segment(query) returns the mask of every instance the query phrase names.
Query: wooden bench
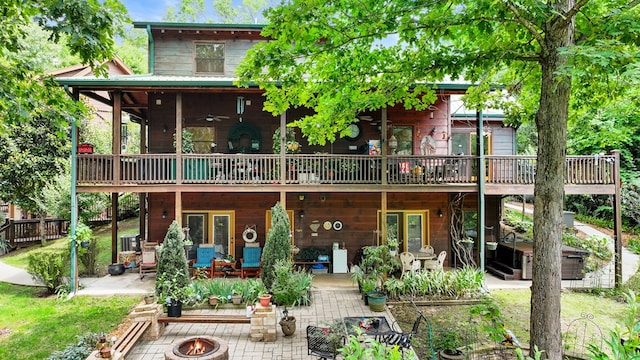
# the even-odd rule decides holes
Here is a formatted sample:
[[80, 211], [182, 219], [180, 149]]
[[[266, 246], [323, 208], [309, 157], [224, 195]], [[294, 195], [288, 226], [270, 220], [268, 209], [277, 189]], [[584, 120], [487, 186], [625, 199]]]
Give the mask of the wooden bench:
[[[143, 322], [134, 322], [113, 345], [111, 349], [112, 350], [112, 354], [111, 358], [115, 360], [124, 359], [135, 345], [136, 343], [144, 333], [151, 325], [151, 321], [147, 321]], [[101, 357], [98, 350], [94, 350], [87, 359], [87, 360]]]
[[243, 323], [250, 324], [251, 318], [244, 315], [240, 315], [222, 314], [218, 315], [196, 314], [183, 314], [179, 317], [169, 317], [165, 315], [159, 316], [157, 320], [160, 323]]

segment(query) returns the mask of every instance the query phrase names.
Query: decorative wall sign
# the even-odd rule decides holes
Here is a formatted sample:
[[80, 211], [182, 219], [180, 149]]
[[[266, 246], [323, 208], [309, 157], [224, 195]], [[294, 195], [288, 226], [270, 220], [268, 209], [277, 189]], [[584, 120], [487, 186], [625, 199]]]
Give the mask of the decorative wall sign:
[[333, 223], [333, 229], [336, 231], [340, 231], [343, 227], [343, 223], [341, 221], [337, 220]]
[[330, 230], [332, 228], [332, 224], [331, 221], [325, 221], [323, 224], [323, 228], [326, 230]]

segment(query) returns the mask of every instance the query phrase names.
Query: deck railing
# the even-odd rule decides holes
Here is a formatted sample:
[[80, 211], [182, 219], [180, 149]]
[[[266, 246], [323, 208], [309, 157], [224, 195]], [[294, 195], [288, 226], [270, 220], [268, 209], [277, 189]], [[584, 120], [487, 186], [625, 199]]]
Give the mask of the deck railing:
[[[383, 172], [383, 158], [379, 156], [357, 155], [285, 155], [284, 160], [284, 178], [280, 178], [283, 159], [280, 155], [268, 154], [187, 154], [181, 155], [182, 162], [181, 173], [177, 175], [176, 154], [115, 155], [81, 154], [78, 158], [78, 184], [140, 185], [155, 184], [361, 184], [409, 185], [414, 184], [472, 184], [477, 182], [477, 156], [407, 156], [391, 155], [386, 158], [386, 168]], [[530, 185], [535, 181], [537, 158], [533, 156], [486, 156], [485, 161], [486, 184], [507, 184]], [[565, 174], [565, 184], [614, 184], [614, 155], [601, 156], [567, 156]], [[118, 180], [114, 181], [114, 164], [119, 163], [120, 172]]]
[[[4, 239], [9, 242], [11, 248], [19, 248], [26, 247], [41, 241], [40, 223], [40, 219], [30, 219], [26, 220], [8, 220], [0, 226], [0, 238]], [[45, 219], [45, 236], [48, 240], [61, 238], [67, 235], [68, 227], [68, 221], [61, 219]]]

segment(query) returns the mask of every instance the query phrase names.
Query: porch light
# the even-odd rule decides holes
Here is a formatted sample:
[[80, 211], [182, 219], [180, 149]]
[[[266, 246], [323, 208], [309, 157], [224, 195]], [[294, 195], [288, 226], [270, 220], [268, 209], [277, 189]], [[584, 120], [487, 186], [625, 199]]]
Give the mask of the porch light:
[[162, 218], [165, 219], [166, 219], [168, 215], [166, 209], [164, 209], [162, 213]]
[[437, 213], [438, 217], [442, 218], [443, 217], [443, 213], [441, 208], [440, 207], [437, 211]]
[[388, 147], [393, 155], [395, 153], [398, 146], [398, 142], [396, 137], [392, 134], [388, 141]]

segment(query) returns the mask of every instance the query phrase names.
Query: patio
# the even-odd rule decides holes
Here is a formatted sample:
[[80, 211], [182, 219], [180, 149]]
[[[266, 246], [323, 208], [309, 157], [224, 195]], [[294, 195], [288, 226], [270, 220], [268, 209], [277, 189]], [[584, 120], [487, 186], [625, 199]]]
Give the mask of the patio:
[[[277, 341], [268, 343], [260, 342], [253, 342], [249, 340], [250, 324], [167, 324], [163, 335], [156, 341], [140, 340], [126, 359], [138, 360], [164, 359], [164, 352], [176, 340], [191, 336], [200, 335], [212, 336], [221, 338], [228, 342], [229, 348], [229, 358], [238, 359], [317, 359], [317, 357], [308, 355], [305, 330], [308, 325], [329, 324], [333, 319], [355, 316], [385, 316], [389, 323], [393, 325], [394, 319], [388, 311], [381, 313], [372, 312], [364, 303], [356, 287], [352, 285], [349, 274], [323, 274], [314, 276], [313, 302], [311, 306], [291, 309], [289, 314], [296, 317], [296, 333], [290, 337], [285, 337], [277, 324]], [[220, 309], [218, 310], [199, 310], [193, 311], [198, 313], [235, 314], [244, 313], [244, 309]], [[279, 307], [277, 315], [279, 319], [282, 315]]]

